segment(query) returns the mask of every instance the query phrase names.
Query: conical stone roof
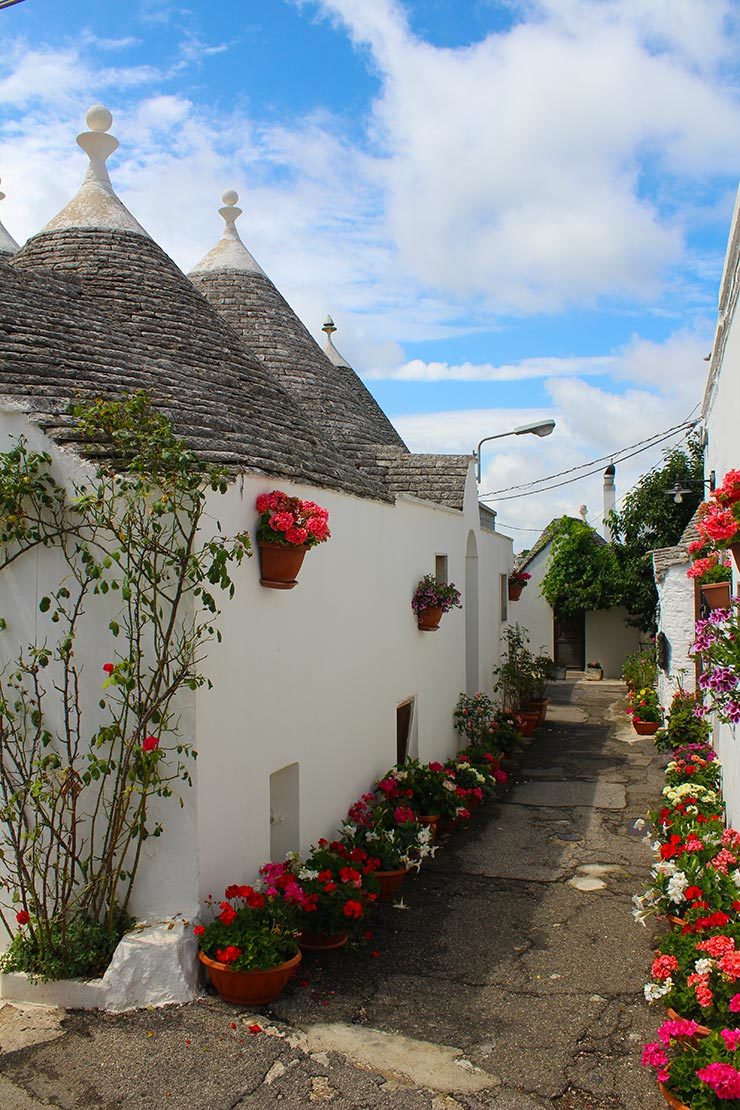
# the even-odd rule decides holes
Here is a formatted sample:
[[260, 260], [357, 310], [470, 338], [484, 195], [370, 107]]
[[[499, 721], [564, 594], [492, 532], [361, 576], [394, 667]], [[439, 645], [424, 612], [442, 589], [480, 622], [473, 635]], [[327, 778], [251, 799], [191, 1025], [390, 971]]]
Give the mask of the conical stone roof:
[[[19, 248], [19, 246], [0, 221], [0, 256], [14, 254]], [[5, 198], [5, 193], [0, 190], [0, 201]]]
[[268, 367], [275, 377], [309, 414], [315, 426], [343, 451], [372, 466], [372, 452], [363, 449], [379, 445], [407, 451], [402, 439], [355, 372], [346, 364], [332, 364], [295, 313], [240, 240], [234, 223], [242, 211], [235, 207], [237, 195], [231, 191], [224, 194], [225, 208], [219, 209], [227, 224], [221, 240], [189, 274], [192, 282], [231, 324]]

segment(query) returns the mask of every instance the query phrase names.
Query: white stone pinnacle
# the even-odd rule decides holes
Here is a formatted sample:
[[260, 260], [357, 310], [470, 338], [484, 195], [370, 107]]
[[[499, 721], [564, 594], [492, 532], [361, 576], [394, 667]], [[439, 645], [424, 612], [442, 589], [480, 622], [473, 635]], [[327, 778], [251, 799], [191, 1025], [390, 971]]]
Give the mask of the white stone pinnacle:
[[[11, 235], [6, 230], [0, 221], [0, 254], [13, 254], [17, 252], [19, 247]], [[4, 199], [6, 194], [0, 189], [0, 202]]]
[[224, 206], [218, 210], [224, 220], [225, 226], [221, 239], [191, 271], [193, 273], [225, 271], [260, 274], [266, 276], [264, 271], [241, 241], [235, 222], [242, 214], [242, 209], [237, 207], [238, 193], [233, 190], [226, 190], [222, 196]]
[[351, 369], [351, 365], [338, 350], [335, 346], [332, 340], [332, 333], [338, 331], [331, 316], [328, 315], [322, 328], [326, 335], [326, 339], [324, 345], [324, 352], [331, 362], [336, 366]]
[[77, 143], [88, 156], [89, 164], [83, 183], [78, 193], [63, 210], [46, 225], [45, 231], [67, 228], [89, 228], [132, 231], [148, 237], [147, 233], [126, 208], [114, 192], [107, 169], [106, 162], [119, 146], [118, 140], [108, 133], [114, 121], [111, 112], [102, 105], [93, 105], [86, 114], [86, 122], [89, 129], [77, 136]]

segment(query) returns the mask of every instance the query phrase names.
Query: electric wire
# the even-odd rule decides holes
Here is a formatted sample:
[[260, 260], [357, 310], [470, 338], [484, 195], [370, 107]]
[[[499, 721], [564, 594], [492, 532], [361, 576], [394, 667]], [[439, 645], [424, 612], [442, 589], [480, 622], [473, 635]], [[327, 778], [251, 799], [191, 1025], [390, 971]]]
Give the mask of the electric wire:
[[[623, 454], [630, 448], [624, 448], [601, 458], [538, 480], [519, 486], [506, 487], [506, 490], [521, 490], [522, 492], [499, 496], [505, 490], [497, 491], [479, 496], [479, 501], [506, 501], [550, 491], [581, 480], [599, 472], [601, 468], [600, 464], [591, 470], [578, 474], [563, 481], [544, 486], [540, 484], [564, 474], [571, 474], [575, 471], [608, 460], [616, 463], [622, 463], [658, 445], [685, 428], [686, 424], [681, 424], [648, 440], [638, 441], [644, 446], [631, 445], [639, 449]], [[541, 488], [530, 488], [536, 485]]]

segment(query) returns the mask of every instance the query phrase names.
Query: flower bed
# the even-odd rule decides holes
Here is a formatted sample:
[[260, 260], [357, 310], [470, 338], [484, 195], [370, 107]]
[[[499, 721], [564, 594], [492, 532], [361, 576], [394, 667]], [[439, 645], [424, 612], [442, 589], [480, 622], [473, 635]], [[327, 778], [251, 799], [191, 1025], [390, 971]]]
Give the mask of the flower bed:
[[645, 1046], [641, 1063], [654, 1069], [667, 1101], [697, 1110], [719, 1110], [740, 1100], [740, 854], [740, 831], [724, 827], [724, 807], [720, 787], [721, 767], [703, 732], [692, 723], [705, 724], [700, 718], [687, 716], [688, 695], [676, 695], [658, 747], [672, 747], [674, 756], [666, 768], [661, 807], [649, 815], [657, 857], [646, 894], [634, 897], [636, 919], [644, 924], [649, 914], [664, 914], [671, 929], [661, 938], [644, 991], [647, 1002], [666, 1006], [671, 1012], [658, 1031], [658, 1040]]
[[470, 816], [472, 808], [492, 797], [509, 778], [500, 765], [502, 750], [495, 741], [505, 737], [507, 749], [512, 750], [520, 738], [512, 718], [495, 710], [491, 702], [482, 695], [475, 695], [480, 712], [474, 728], [457, 727], [475, 741], [448, 762], [408, 760], [392, 768], [351, 806], [335, 840], [320, 839], [303, 861], [297, 854], [261, 866], [259, 883], [228, 886], [221, 901], [207, 900], [214, 920], [194, 927], [203, 961], [224, 999], [237, 1002], [236, 987], [228, 980], [223, 988], [223, 970], [245, 975], [283, 969], [297, 956], [298, 947], [315, 950], [340, 948], [361, 927], [377, 901], [389, 899], [408, 870], [417, 870], [437, 851], [432, 830], [423, 819], [435, 816], [446, 819], [449, 828]]

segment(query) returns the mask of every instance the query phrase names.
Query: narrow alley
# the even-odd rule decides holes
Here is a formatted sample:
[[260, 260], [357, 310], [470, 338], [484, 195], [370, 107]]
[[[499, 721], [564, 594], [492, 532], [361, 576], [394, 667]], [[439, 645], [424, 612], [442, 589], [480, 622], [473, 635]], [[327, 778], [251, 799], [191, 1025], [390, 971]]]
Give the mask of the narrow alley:
[[643, 1000], [642, 987], [652, 957], [652, 932], [633, 923], [630, 897], [644, 887], [652, 856], [633, 822], [655, 803], [663, 781], [651, 739], [635, 737], [623, 710], [623, 687], [617, 682], [554, 683], [547, 722], [518, 759], [507, 796], [478, 810], [467, 829], [454, 832], [428, 867], [405, 884], [402, 903], [379, 909], [364, 948], [305, 959], [293, 984], [268, 1012], [245, 1015], [212, 997], [193, 1005], [119, 1015], [84, 1012], [24, 1014], [25, 1034], [12, 1007], [0, 1008], [0, 1103], [7, 1110], [32, 1110], [36, 1107], [174, 1107], [190, 1110], [305, 1105], [324, 1102], [336, 1107], [522, 1110], [551, 1107], [561, 1110], [657, 1110], [664, 1104], [650, 1076], [640, 1067], [640, 1050], [659, 1022]]

